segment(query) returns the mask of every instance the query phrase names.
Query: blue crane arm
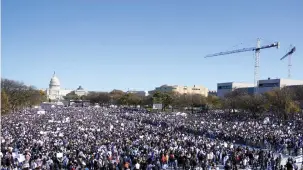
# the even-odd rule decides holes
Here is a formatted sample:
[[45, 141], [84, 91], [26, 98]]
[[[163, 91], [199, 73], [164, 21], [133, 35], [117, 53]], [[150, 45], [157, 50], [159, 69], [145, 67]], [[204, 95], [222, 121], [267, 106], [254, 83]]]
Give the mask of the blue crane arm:
[[236, 53], [239, 53], [249, 51], [257, 51], [263, 49], [275, 47], [279, 48], [277, 47], [279, 47], [279, 43], [277, 42], [269, 45], [262, 46], [258, 48], [254, 47], [249, 48], [245, 48], [236, 50], [223, 52], [212, 54], [205, 56], [205, 58], [212, 57], [216, 56], [225, 55]]
[[282, 60], [288, 56], [292, 54], [296, 51], [296, 48], [294, 46], [287, 54], [283, 56], [280, 60]]
[[276, 47], [279, 48], [279, 42], [275, 42], [275, 43], [268, 45], [262, 46], [259, 48], [255, 48], [255, 50], [254, 51], [263, 49]]
[[256, 49], [254, 48], [245, 48], [241, 49], [230, 51], [223, 52], [212, 54], [205, 56], [205, 58], [212, 57], [216, 56], [225, 55], [236, 53], [239, 53], [249, 51], [253, 51]]

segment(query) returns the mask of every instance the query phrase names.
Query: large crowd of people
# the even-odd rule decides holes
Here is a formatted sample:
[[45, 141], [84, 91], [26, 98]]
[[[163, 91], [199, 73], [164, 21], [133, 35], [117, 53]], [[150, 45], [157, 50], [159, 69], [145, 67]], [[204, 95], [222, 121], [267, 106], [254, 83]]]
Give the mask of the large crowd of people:
[[[1, 165], [3, 169], [42, 169], [51, 170], [64, 169], [73, 170], [77, 169], [104, 170], [145, 170], [178, 169], [190, 170], [197, 169], [207, 170], [212, 169], [261, 169], [280, 170], [299, 169], [302, 163], [294, 158], [302, 154], [303, 140], [303, 120], [300, 114], [296, 115], [294, 120], [281, 121], [270, 114], [264, 115], [257, 119], [245, 114], [231, 114], [220, 111], [211, 111], [202, 114], [152, 113], [142, 109], [126, 108], [93, 107], [85, 108], [64, 107], [62, 108], [50, 108], [43, 111], [36, 109], [28, 109], [2, 116], [1, 143]], [[286, 156], [288, 161], [282, 163]]]

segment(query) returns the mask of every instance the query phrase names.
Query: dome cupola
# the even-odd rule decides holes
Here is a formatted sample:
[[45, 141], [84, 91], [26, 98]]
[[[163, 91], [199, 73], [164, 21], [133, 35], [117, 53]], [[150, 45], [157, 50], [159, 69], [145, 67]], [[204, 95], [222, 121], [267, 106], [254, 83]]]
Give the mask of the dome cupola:
[[81, 85], [76, 89], [79, 90], [84, 90], [82, 86]]
[[60, 87], [60, 82], [55, 73], [55, 71], [53, 75], [53, 76], [50, 81], [50, 85], [49, 83], [50, 88], [55, 87]]

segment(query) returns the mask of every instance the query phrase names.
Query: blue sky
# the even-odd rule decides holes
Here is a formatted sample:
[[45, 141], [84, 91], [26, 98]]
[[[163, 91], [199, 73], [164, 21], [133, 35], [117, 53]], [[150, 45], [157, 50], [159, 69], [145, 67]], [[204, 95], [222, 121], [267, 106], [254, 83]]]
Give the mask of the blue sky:
[[302, 0], [287, 1], [283, 0], [256, 0], [252, 1], [240, 0], [154, 0], [150, 1], [144, 0], [42, 0], [2, 0], [2, 77], [22, 81], [26, 84], [34, 85], [39, 88], [47, 88], [54, 70], [61, 81], [61, 87], [74, 89], [81, 85], [88, 90], [109, 91], [113, 89], [126, 89], [149, 90], [164, 84], [189, 85], [203, 85], [211, 89], [216, 89], [216, 83], [234, 81], [253, 83], [254, 53], [249, 52], [204, 59], [205, 55], [222, 51], [255, 46], [257, 37], [261, 38], [261, 44], [266, 45], [276, 41], [280, 42], [282, 47], [278, 50], [274, 48], [261, 51], [260, 72], [260, 78], [266, 78], [287, 77], [287, 60], [283, 61], [279, 60], [287, 51], [291, 43], [296, 46], [297, 50], [293, 56], [292, 79], [303, 79], [303, 43]]

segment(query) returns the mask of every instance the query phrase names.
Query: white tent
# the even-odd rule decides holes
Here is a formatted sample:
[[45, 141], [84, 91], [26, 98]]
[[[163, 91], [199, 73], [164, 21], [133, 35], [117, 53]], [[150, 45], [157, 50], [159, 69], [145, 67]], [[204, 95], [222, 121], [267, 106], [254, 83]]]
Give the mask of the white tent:
[[40, 114], [45, 114], [46, 113], [45, 110], [41, 110], [37, 111], [37, 114], [42, 115]]
[[184, 113], [178, 112], [176, 113], [175, 114], [175, 115], [186, 116], [187, 116], [187, 113]]
[[64, 106], [64, 103], [62, 102], [57, 102], [56, 105], [63, 106]]
[[267, 124], [271, 122], [270, 121], [269, 117], [266, 117], [263, 122], [263, 124]]

